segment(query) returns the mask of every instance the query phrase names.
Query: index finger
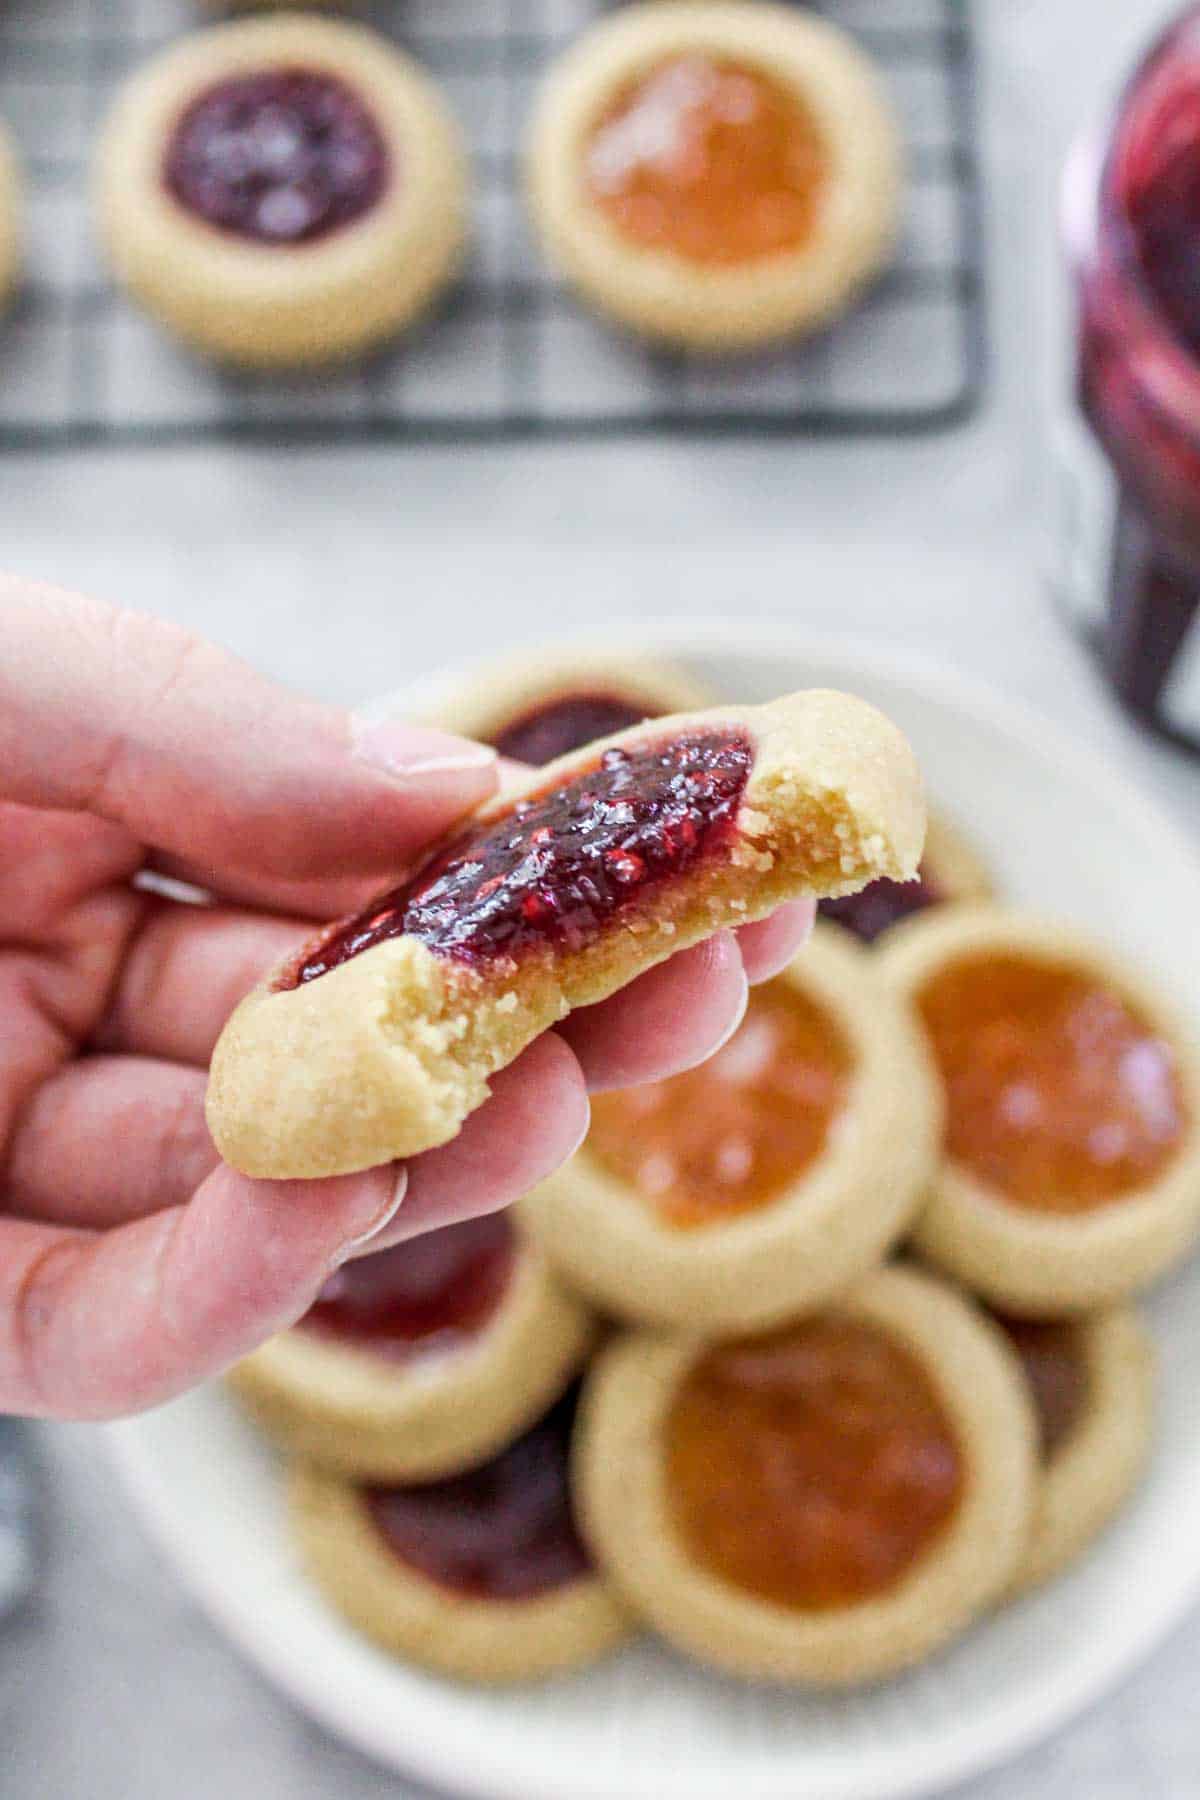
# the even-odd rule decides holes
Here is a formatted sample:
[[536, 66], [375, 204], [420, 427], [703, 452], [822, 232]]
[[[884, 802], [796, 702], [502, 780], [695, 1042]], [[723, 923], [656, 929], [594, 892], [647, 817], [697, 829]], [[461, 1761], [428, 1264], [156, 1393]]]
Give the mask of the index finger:
[[492, 751], [438, 731], [387, 720], [355, 735], [349, 717], [337, 709], [287, 694], [227, 653], [167, 622], [122, 611], [55, 589], [0, 576], [0, 627], [6, 648], [0, 664], [0, 796], [37, 807], [89, 811], [122, 825], [148, 845], [245, 885], [337, 877], [341, 894], [348, 878], [388, 875], [493, 791], [497, 778]]

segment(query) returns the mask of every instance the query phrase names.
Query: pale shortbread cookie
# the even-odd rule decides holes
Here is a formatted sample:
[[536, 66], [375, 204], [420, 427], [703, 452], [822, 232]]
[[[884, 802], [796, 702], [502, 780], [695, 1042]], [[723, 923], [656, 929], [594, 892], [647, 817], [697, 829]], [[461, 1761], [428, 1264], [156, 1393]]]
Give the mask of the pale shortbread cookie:
[[1031, 1318], [1089, 1311], [1142, 1290], [1186, 1254], [1200, 1229], [1200, 1063], [1188, 1029], [1165, 998], [1141, 975], [1067, 925], [1002, 907], [979, 905], [934, 910], [894, 927], [877, 951], [885, 977], [913, 1001], [936, 974], [961, 959], [991, 953], [1012, 954], [1081, 972], [1129, 1003], [1171, 1050], [1186, 1109], [1184, 1138], [1157, 1179], [1088, 1210], [1069, 1213], [1040, 1212], [1012, 1202], [961, 1164], [944, 1157], [914, 1235], [921, 1254], [1001, 1309]]
[[1126, 1306], [1063, 1322], [1063, 1328], [1075, 1336], [1087, 1384], [1079, 1418], [1043, 1463], [1037, 1489], [1032, 1536], [1014, 1585], [1014, 1592], [1023, 1592], [1047, 1582], [1074, 1561], [1112, 1520], [1144, 1472], [1152, 1444], [1156, 1364], [1153, 1345], [1141, 1320]]
[[[386, 1651], [454, 1678], [489, 1685], [534, 1681], [589, 1664], [618, 1645], [635, 1630], [634, 1619], [605, 1576], [585, 1564], [565, 1580], [536, 1592], [503, 1598], [445, 1585], [398, 1555], [381, 1534], [363, 1489], [337, 1475], [299, 1464], [291, 1472], [288, 1489], [289, 1521], [303, 1564], [329, 1602], [356, 1628]], [[519, 1495], [503, 1503], [519, 1505]]]
[[807, 1611], [766, 1601], [698, 1565], [673, 1524], [663, 1458], [664, 1429], [678, 1386], [705, 1348], [703, 1339], [640, 1333], [619, 1340], [597, 1358], [585, 1387], [575, 1444], [576, 1492], [584, 1531], [598, 1558], [637, 1611], [679, 1649], [734, 1675], [794, 1686], [844, 1686], [873, 1681], [917, 1663], [952, 1639], [1008, 1589], [1028, 1543], [1035, 1496], [1035, 1419], [1019, 1364], [1000, 1328], [950, 1287], [913, 1269], [893, 1267], [866, 1276], [827, 1312], [875, 1326], [915, 1356], [933, 1387], [960, 1445], [967, 1473], [956, 1509], [937, 1538], [898, 1582], [882, 1593], [850, 1604]]
[[20, 270], [23, 232], [21, 183], [15, 151], [6, 128], [0, 122], [0, 308], [6, 305], [16, 285]]
[[837, 928], [821, 926], [780, 980], [790, 982], [825, 1012], [854, 1059], [848, 1093], [818, 1157], [777, 1197], [749, 1212], [683, 1230], [662, 1219], [650, 1199], [622, 1181], [586, 1145], [520, 1203], [520, 1216], [570, 1282], [618, 1317], [716, 1332], [761, 1328], [821, 1307], [881, 1258], [912, 1221], [937, 1162], [942, 1130], [941, 1091], [916, 1021], [876, 975], [873, 959]]
[[[353, 1171], [417, 1153], [450, 1139], [488, 1095], [487, 1079], [574, 1007], [601, 1000], [661, 961], [721, 928], [751, 922], [795, 896], [848, 892], [879, 875], [911, 877], [921, 854], [924, 825], [920, 778], [910, 747], [895, 727], [865, 701], [816, 690], [753, 708], [721, 708], [649, 722], [535, 772], [478, 810], [394, 890], [293, 957], [239, 1005], [215, 1048], [208, 1097], [208, 1122], [221, 1156], [248, 1175], [308, 1178]], [[350, 955], [350, 943], [388, 929], [398, 933]], [[518, 931], [519, 955], [504, 952], [495, 934]], [[632, 780], [643, 812], [627, 803]]]
[[[98, 225], [116, 276], [155, 317], [195, 347], [223, 360], [264, 367], [312, 364], [351, 355], [391, 335], [422, 311], [453, 275], [465, 245], [468, 205], [467, 161], [459, 127], [427, 73], [388, 40], [363, 26], [308, 14], [275, 14], [223, 23], [178, 42], [142, 67], [119, 93], [98, 147], [95, 190]], [[280, 69], [329, 74], [357, 94], [382, 136], [391, 164], [383, 193], [361, 216], [308, 242], [269, 244], [214, 227], [179, 203], [164, 183], [164, 159], [178, 120], [188, 105], [223, 80]]]
[[[742, 0], [707, 0], [702, 4], [624, 6], [582, 36], [550, 70], [537, 102], [527, 144], [527, 186], [532, 213], [550, 260], [596, 307], [640, 333], [698, 350], [729, 351], [812, 330], [843, 310], [886, 261], [895, 239], [901, 201], [902, 161], [898, 128], [880, 79], [854, 41], [834, 26], [799, 9]], [[584, 177], [585, 151], [592, 129], [627, 86], [668, 60], [690, 52], [751, 68], [795, 94], [815, 124], [826, 157], [826, 188], [810, 233], [802, 245], [732, 266], [700, 263], [667, 249], [638, 244], [602, 213], [589, 196]]]
[[229, 1372], [229, 1384], [256, 1424], [283, 1449], [309, 1462], [358, 1479], [418, 1481], [454, 1473], [487, 1458], [531, 1424], [561, 1392], [592, 1346], [595, 1327], [585, 1308], [553, 1276], [540, 1249], [521, 1242], [509, 1284], [491, 1319], [465, 1343], [398, 1362], [371, 1355], [368, 1348], [296, 1328], [271, 1340]]

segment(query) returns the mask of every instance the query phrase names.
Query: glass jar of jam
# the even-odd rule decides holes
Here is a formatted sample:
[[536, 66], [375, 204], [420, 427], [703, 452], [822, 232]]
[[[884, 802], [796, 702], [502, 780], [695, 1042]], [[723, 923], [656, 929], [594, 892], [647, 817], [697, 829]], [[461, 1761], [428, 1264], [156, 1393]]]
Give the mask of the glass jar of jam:
[[1137, 718], [1195, 751], [1200, 751], [1200, 31], [1200, 6], [1192, 6], [1153, 46], [1122, 93], [1109, 129], [1077, 144], [1064, 183], [1064, 227], [1074, 283], [1077, 334], [1076, 395], [1099, 461], [1068, 430], [1065, 595], [1087, 611], [1105, 671], [1118, 697]]

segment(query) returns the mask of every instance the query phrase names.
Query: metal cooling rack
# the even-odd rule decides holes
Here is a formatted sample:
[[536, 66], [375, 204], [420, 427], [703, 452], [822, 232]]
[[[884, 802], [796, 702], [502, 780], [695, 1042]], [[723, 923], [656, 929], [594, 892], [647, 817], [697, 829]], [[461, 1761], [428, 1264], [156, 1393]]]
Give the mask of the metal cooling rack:
[[0, 328], [0, 448], [233, 437], [337, 441], [454, 439], [660, 431], [775, 433], [903, 432], [945, 426], [970, 413], [983, 381], [982, 262], [969, 0], [828, 0], [816, 8], [854, 33], [882, 67], [905, 127], [911, 169], [905, 230], [898, 261], [865, 302], [822, 337], [784, 350], [718, 364], [642, 349], [593, 320], [545, 269], [529, 235], [518, 183], [518, 147], [532, 94], [546, 63], [601, 11], [600, 0], [393, 0], [365, 9], [372, 22], [407, 47], [439, 79], [472, 138], [477, 242], [467, 273], [436, 317], [393, 351], [341, 372], [294, 379], [231, 376], [180, 352], [108, 284], [93, 244], [88, 203], [89, 154], [97, 125], [122, 79], [159, 45], [206, 22], [204, 8], [178, 0], [5, 0], [0, 9], [0, 109], [22, 149], [28, 187], [29, 239], [24, 292]]

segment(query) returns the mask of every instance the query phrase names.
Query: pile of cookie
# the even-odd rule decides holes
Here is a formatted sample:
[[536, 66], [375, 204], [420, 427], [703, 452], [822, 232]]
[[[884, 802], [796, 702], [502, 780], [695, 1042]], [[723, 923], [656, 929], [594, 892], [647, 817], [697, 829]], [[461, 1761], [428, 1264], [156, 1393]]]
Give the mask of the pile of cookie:
[[[848, 305], [886, 261], [896, 234], [902, 181], [898, 128], [873, 66], [849, 36], [799, 9], [744, 0], [702, 0], [686, 5], [631, 4], [593, 27], [550, 68], [529, 124], [525, 181], [530, 213], [550, 263], [585, 298], [618, 323], [663, 342], [709, 350], [734, 349], [812, 330]], [[160, 322], [201, 353], [254, 368], [312, 365], [362, 352], [394, 335], [425, 311], [456, 275], [470, 239], [471, 177], [460, 126], [433, 78], [389, 39], [363, 25], [303, 12], [274, 13], [197, 30], [148, 61], [120, 91], [99, 142], [95, 182], [97, 230], [117, 280]], [[0, 139], [0, 292], [17, 272], [19, 199], [15, 160]]]
[[[1151, 1447], [1154, 1357], [1130, 1300], [1186, 1254], [1200, 1226], [1200, 1066], [1185, 1027], [1144, 979], [1071, 931], [1003, 904], [970, 841], [935, 818], [918, 882], [884, 882], [825, 904], [812, 942], [782, 974], [754, 991], [737, 1032], [702, 1067], [644, 1088], [595, 1096], [590, 1134], [573, 1159], [512, 1211], [447, 1228], [337, 1270], [307, 1317], [232, 1373], [236, 1397], [289, 1459], [289, 1517], [299, 1556], [332, 1605], [387, 1651], [461, 1679], [524, 1681], [583, 1665], [645, 1628], [702, 1662], [750, 1679], [822, 1687], [877, 1680], [931, 1656], [985, 1613], [1059, 1573], [1094, 1541], [1134, 1489]], [[495, 672], [444, 700], [438, 720], [536, 765], [640, 720], [708, 702], [679, 671], [593, 655]]]

